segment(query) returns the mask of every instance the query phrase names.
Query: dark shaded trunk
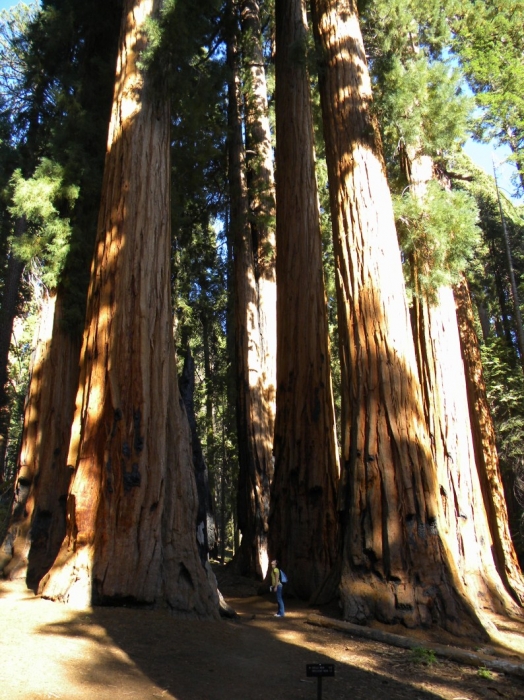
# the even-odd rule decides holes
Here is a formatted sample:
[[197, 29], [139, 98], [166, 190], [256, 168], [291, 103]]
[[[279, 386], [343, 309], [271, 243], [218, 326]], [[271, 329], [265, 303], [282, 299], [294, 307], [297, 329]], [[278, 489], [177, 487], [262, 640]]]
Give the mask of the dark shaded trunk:
[[[9, 398], [7, 391], [9, 353], [14, 321], [16, 314], [22, 275], [25, 265], [22, 261], [17, 258], [11, 249], [8, 256], [7, 270], [3, 293], [0, 306], [0, 482], [4, 481], [5, 458], [8, 438], [10, 418]], [[26, 228], [25, 219], [18, 219], [15, 224], [15, 237], [21, 236]]]
[[51, 567], [63, 541], [66, 527], [65, 508], [71, 473], [66, 461], [74, 409], [74, 404], [78, 379], [78, 362], [81, 343], [62, 330], [62, 304], [60, 296], [55, 293], [48, 295], [43, 304], [24, 415], [24, 424], [15, 489], [15, 498], [8, 532], [3, 547], [3, 575], [9, 578], [25, 578], [29, 588], [36, 590], [41, 579]]
[[208, 560], [209, 554], [216, 546], [216, 528], [213, 511], [213, 505], [209, 482], [208, 468], [204, 456], [200, 439], [198, 433], [194, 407], [195, 371], [194, 360], [188, 348], [185, 359], [182, 374], [179, 380], [180, 391], [185, 407], [191, 431], [192, 443], [193, 464], [198, 495], [198, 506], [196, 528], [200, 557], [203, 564]]
[[336, 490], [338, 478], [338, 462], [333, 398], [330, 371], [330, 356], [326, 302], [324, 286], [318, 194], [315, 170], [314, 143], [309, 80], [306, 55], [307, 33], [305, 4], [298, 0], [276, 0], [276, 134], [278, 146], [276, 154], [277, 248], [277, 407], [274, 444], [275, 462], [270, 523], [271, 558], [277, 558], [288, 575], [293, 591], [302, 598], [311, 598], [335, 564], [337, 548]]

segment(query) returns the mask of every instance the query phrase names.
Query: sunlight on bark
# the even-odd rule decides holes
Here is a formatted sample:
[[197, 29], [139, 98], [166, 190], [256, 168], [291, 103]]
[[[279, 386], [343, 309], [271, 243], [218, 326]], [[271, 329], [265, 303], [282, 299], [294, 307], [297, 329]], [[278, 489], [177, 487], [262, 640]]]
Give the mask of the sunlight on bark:
[[107, 141], [109, 149], [114, 141], [119, 137], [127, 122], [136, 115], [140, 108], [140, 95], [143, 85], [143, 78], [136, 65], [137, 58], [142, 40], [143, 30], [137, 39], [136, 27], [143, 27], [145, 19], [151, 15], [155, 0], [142, 0], [134, 3], [132, 8], [127, 17], [127, 30], [123, 44], [118, 56], [115, 86], [115, 96]]

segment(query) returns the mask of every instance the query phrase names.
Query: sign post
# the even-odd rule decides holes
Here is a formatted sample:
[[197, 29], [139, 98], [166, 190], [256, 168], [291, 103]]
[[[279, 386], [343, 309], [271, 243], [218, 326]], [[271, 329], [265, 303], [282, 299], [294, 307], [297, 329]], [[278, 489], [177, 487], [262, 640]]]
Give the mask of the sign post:
[[315, 664], [306, 664], [306, 671], [307, 677], [317, 677], [317, 700], [322, 700], [322, 679], [325, 677], [334, 677], [335, 673], [334, 664], [326, 664], [319, 663]]

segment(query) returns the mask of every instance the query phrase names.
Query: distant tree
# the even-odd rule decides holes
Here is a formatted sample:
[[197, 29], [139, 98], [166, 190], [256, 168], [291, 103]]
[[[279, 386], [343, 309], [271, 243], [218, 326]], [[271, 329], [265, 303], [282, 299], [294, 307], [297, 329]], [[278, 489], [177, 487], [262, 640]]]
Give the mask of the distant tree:
[[70, 472], [65, 463], [65, 458], [74, 406], [75, 390], [78, 378], [78, 361], [79, 345], [63, 334], [61, 306], [63, 296], [57, 294], [58, 279], [68, 252], [71, 229], [66, 213], [71, 211], [78, 196], [77, 188], [64, 185], [62, 168], [45, 159], [36, 169], [33, 177], [26, 181], [18, 170], [12, 178], [13, 193], [11, 208], [15, 219], [24, 220], [26, 231], [13, 241], [13, 247], [20, 260], [29, 267], [37, 261], [41, 268], [39, 283], [43, 291], [39, 315], [39, 323], [24, 414], [24, 427], [21, 438], [11, 519], [2, 554], [3, 576], [25, 578], [29, 567], [28, 584], [35, 587], [54, 559], [65, 534], [65, 499], [69, 482]]
[[499, 144], [508, 146], [511, 150], [511, 157], [517, 168], [516, 185], [524, 192], [524, 108], [522, 98], [524, 91], [524, 65], [522, 59], [524, 44], [522, 29], [524, 22], [524, 8], [520, 0], [470, 0], [460, 4], [460, 10], [452, 17], [453, 39], [452, 47], [460, 61], [479, 107], [479, 114], [475, 118], [475, 135], [477, 139], [489, 142], [493, 139]]
[[23, 140], [25, 132], [20, 130], [17, 120], [17, 116], [24, 105], [27, 97], [24, 81], [27, 68], [27, 37], [29, 25], [36, 13], [36, 4], [26, 5], [21, 3], [8, 11], [3, 9], [0, 13], [0, 105], [1, 112], [0, 159], [1, 187], [3, 191], [3, 203], [0, 236], [5, 253], [2, 277], [0, 304], [0, 480], [4, 478], [5, 463], [10, 417], [9, 395], [6, 385], [8, 378], [8, 360], [14, 321], [20, 299], [20, 290], [24, 263], [15, 253], [10, 242], [10, 237], [18, 238], [25, 229], [25, 219], [13, 220], [8, 211], [9, 194], [5, 189], [15, 167], [20, 166], [21, 158], [15, 147]]

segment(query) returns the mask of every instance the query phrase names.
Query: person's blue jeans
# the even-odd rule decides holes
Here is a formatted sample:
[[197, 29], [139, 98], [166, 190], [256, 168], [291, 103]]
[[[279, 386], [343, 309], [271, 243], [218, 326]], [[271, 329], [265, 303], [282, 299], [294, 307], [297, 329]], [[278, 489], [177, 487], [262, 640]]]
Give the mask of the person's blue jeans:
[[276, 593], [278, 609], [278, 615], [283, 617], [285, 614], [284, 606], [283, 602], [282, 593], [283, 588], [282, 584], [278, 584], [276, 588]]

